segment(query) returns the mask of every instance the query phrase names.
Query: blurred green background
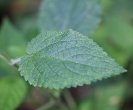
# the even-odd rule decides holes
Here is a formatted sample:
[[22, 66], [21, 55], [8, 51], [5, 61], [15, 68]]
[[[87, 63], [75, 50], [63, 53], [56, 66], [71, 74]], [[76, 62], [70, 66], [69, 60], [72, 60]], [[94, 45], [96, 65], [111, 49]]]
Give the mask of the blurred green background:
[[[103, 11], [102, 14], [102, 19], [99, 26], [96, 29], [92, 35], [91, 38], [96, 42], [112, 57], [120, 64], [126, 68], [129, 72], [111, 78], [96, 82], [91, 85], [63, 90], [61, 91], [50, 90], [42, 88], [36, 88], [32, 87], [23, 80], [19, 75], [17, 69], [9, 65], [4, 61], [0, 59], [0, 110], [68, 110], [129, 110], [133, 110], [133, 0], [100, 0], [101, 6]], [[39, 8], [42, 1], [40, 0], [0, 0], [0, 53], [7, 57], [9, 59], [20, 57], [25, 54], [25, 50], [27, 42], [29, 41], [39, 33], [38, 24], [37, 26], [38, 12]], [[69, 105], [67, 109], [65, 105]], [[55, 99], [56, 103], [52, 100]]]

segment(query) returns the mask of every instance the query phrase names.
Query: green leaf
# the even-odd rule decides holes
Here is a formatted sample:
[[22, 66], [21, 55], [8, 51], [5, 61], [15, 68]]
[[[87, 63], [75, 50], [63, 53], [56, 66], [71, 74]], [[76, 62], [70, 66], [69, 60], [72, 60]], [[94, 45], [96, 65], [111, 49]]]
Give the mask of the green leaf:
[[131, 56], [133, 52], [133, 48], [132, 50], [133, 45], [133, 41], [132, 37], [133, 33], [133, 29], [131, 23], [131, 22], [126, 21], [119, 16], [120, 17], [116, 16], [113, 15], [113, 17], [111, 16], [106, 17], [106, 19], [105, 21], [100, 27], [93, 35], [93, 39], [109, 53], [109, 55], [113, 56], [116, 60], [118, 62], [123, 65], [126, 65], [128, 60]]
[[112, 4], [108, 13], [107, 12], [108, 15], [112, 14], [112, 16], [117, 15], [121, 17], [121, 19], [124, 19], [131, 20], [133, 15], [132, 10], [133, 12], [133, 4], [132, 6], [133, 2], [132, 0], [111, 0], [112, 3], [110, 4]]
[[3, 24], [0, 31], [0, 50], [4, 51], [8, 56], [13, 57], [18, 57], [24, 54], [25, 50], [24, 52], [25, 48], [25, 41], [23, 36], [21, 32], [20, 32], [6, 19]]
[[119, 110], [120, 107], [124, 97], [125, 91], [127, 87], [127, 82], [126, 84], [123, 80], [123, 82], [119, 82], [111, 84], [106, 85], [96, 88], [95, 92], [94, 93], [95, 97], [95, 101], [93, 102], [93, 106], [94, 105], [96, 110]]
[[30, 42], [27, 49], [27, 55], [23, 57], [19, 65], [20, 65], [19, 71], [20, 70], [21, 71], [21, 75], [25, 77], [25, 80], [28, 80], [31, 85], [42, 87], [46, 87], [58, 89], [66, 87], [74, 87], [85, 84], [89, 84], [93, 81], [100, 80], [103, 78], [105, 78], [109, 77], [113, 75], [116, 75], [122, 72], [126, 71], [121, 67], [112, 59], [92, 40], [85, 36], [77, 32], [72, 30], [69, 30], [62, 33], [63, 32], [49, 32], [43, 33], [41, 34]]
[[98, 0], [44, 0], [44, 2], [42, 4], [40, 13], [39, 20], [40, 25], [39, 25], [42, 31], [47, 31], [52, 30], [63, 31], [70, 28], [82, 33], [86, 35], [90, 34], [98, 24], [100, 20], [100, 16], [101, 12], [100, 4]]
[[24, 81], [18, 77], [4, 77], [0, 78], [0, 110], [13, 110], [17, 107], [19, 106], [19, 105], [23, 100], [26, 94], [27, 87]]
[[133, 52], [132, 50], [133, 44], [133, 36], [132, 38], [133, 33], [133, 29], [131, 23], [124, 20], [119, 17], [113, 17], [115, 16], [107, 18], [105, 26], [106, 26], [106, 30], [111, 36], [110, 38], [115, 45], [119, 47], [117, 48], [121, 48], [124, 52], [131, 52], [129, 53]]
[[93, 104], [94, 106], [93, 102], [94, 98], [93, 100], [90, 96], [87, 100], [81, 101], [80, 102], [79, 106], [79, 110], [93, 110]]
[[6, 64], [8, 63], [0, 59], [0, 77], [3, 76], [11, 75], [15, 75], [19, 73], [16, 73], [16, 69], [14, 69], [14, 67], [8, 64]]

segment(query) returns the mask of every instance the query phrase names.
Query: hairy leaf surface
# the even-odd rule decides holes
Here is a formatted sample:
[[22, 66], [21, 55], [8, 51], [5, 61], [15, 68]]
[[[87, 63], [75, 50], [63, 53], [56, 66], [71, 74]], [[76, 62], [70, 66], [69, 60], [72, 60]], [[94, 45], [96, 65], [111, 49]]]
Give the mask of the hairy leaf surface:
[[99, 5], [99, 1], [97, 0], [44, 0], [42, 4], [40, 13], [39, 20], [40, 25], [39, 25], [42, 31], [47, 31], [52, 30], [63, 31], [70, 28], [82, 33], [86, 35], [90, 34], [98, 24], [100, 20], [101, 9]]
[[75, 87], [79, 85], [88, 84], [89, 84], [93, 81], [100, 80], [107, 77], [118, 74], [125, 71], [122, 67], [121, 67], [102, 50], [95, 42], [87, 37], [77, 32], [72, 30], [67, 30], [69, 31], [61, 32], [48, 32], [40, 34], [40, 35], [32, 40], [29, 44], [27, 50], [27, 55], [23, 57], [20, 63], [20, 67], [19, 70], [21, 71], [21, 75], [25, 77], [25, 80], [28, 80], [30, 84], [34, 85], [34, 86], [54, 88], [58, 89], [66, 87]]

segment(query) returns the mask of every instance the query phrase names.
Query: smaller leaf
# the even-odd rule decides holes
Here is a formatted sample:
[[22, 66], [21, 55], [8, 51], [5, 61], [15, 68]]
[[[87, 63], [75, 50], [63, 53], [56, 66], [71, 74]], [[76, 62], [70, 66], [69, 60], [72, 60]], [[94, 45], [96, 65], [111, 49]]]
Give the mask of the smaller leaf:
[[101, 9], [100, 5], [99, 0], [44, 0], [41, 7], [39, 19], [39, 26], [42, 32], [43, 31], [55, 31], [53, 30], [59, 31], [63, 31], [70, 28], [84, 34], [85, 35], [90, 35], [92, 32], [96, 27], [99, 23], [100, 21]]
[[93, 110], [93, 104], [94, 106], [93, 101], [94, 99], [90, 97], [86, 100], [82, 101], [81, 100], [79, 106], [79, 110]]
[[1, 78], [0, 79], [0, 110], [12, 110], [16, 109], [23, 100], [25, 96], [27, 91], [27, 87], [24, 81], [18, 77], [3, 77]]
[[[15, 68], [10, 65], [6, 63], [8, 62], [3, 61], [0, 57], [0, 77], [3, 76], [10, 75], [14, 75], [15, 77], [16, 73], [16, 69], [13, 69]], [[18, 73], [17, 72], [17, 74], [18, 74]]]
[[92, 40], [85, 36], [77, 32], [72, 30], [67, 30], [69, 31], [61, 32], [53, 32], [53, 31], [40, 34], [39, 36], [35, 38], [28, 44], [27, 51], [27, 55], [23, 57], [19, 65], [20, 65], [20, 74], [24, 77], [26, 81], [29, 81], [29, 83], [35, 86], [52, 88], [59, 89], [67, 87], [74, 87], [79, 86], [85, 84], [89, 84], [93, 81], [100, 80], [103, 78], [111, 77], [109, 76], [120, 74], [121, 72], [125, 72], [125, 70], [120, 66], [111, 58]]
[[132, 38], [133, 40], [132, 34], [133, 36], [133, 29], [131, 25], [132, 24], [128, 24], [130, 23], [126, 21], [117, 16], [108, 16], [105, 21], [101, 26], [93, 35], [93, 39], [102, 47], [112, 56], [116, 59], [116, 61], [122, 65], [128, 64], [127, 63], [128, 59], [129, 59], [133, 52], [133, 48], [132, 50], [133, 45], [133, 41]]
[[102, 110], [119, 110], [120, 107], [123, 100], [125, 91], [127, 87], [127, 82], [126, 84], [123, 80], [123, 82], [119, 82], [111, 84], [106, 85], [99, 87], [97, 87], [94, 93], [95, 99], [97, 101], [92, 102], [95, 104], [93, 104], [97, 110], [99, 109]]
[[25, 40], [21, 32], [20, 32], [6, 19], [3, 24], [0, 31], [0, 50], [4, 51], [8, 56], [12, 57], [16, 57], [20, 56], [24, 54], [25, 46]]
[[126, 21], [121, 19], [121, 17], [116, 17], [112, 16], [114, 17], [110, 17], [106, 20], [105, 24], [106, 22], [105, 27], [106, 25], [106, 30], [111, 37], [110, 38], [115, 45], [119, 47], [117, 48], [121, 48], [124, 52], [131, 52], [129, 53], [133, 52], [132, 50], [133, 44], [133, 36], [132, 38], [133, 33], [133, 29], [131, 23], [130, 23]]

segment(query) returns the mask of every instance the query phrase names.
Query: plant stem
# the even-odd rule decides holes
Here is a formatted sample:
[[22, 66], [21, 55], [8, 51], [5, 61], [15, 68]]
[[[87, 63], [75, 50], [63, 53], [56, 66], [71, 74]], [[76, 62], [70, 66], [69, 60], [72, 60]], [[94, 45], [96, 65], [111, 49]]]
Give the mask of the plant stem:
[[18, 58], [10, 60], [2, 54], [0, 52], [0, 59], [1, 59], [7, 63], [7, 64], [11, 65], [15, 65], [21, 61], [21, 58]]
[[36, 110], [47, 110], [55, 105], [55, 101], [51, 100], [51, 101], [38, 109]]
[[55, 102], [57, 102], [57, 104], [61, 109], [62, 110], [70, 110], [68, 106], [65, 104], [64, 105], [64, 101], [63, 103], [60, 97], [58, 97], [54, 96], [52, 92], [50, 90], [49, 93]]
[[11, 62], [12, 65], [15, 65], [21, 61], [21, 58], [15, 58], [17, 59], [12, 59]]
[[68, 105], [70, 110], [78, 110], [77, 106], [74, 99], [73, 98], [71, 94], [67, 89], [64, 93], [64, 97]]
[[9, 62], [8, 58], [5, 57], [5, 56], [0, 53], [0, 59], [1, 59], [7, 63], [7, 64], [12, 65], [10, 61]]
[[59, 99], [59, 107], [63, 108], [61, 109], [64, 110], [70, 110], [68, 106], [61, 101], [61, 99]]

